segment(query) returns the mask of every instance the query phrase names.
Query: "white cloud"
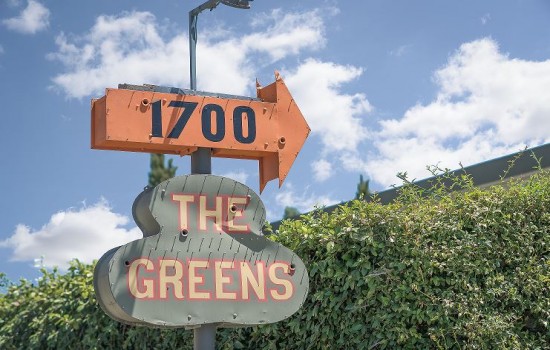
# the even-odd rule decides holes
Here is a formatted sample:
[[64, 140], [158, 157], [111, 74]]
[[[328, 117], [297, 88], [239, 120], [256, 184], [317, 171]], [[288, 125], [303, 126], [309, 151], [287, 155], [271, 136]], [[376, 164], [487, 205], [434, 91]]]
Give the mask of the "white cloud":
[[49, 21], [50, 11], [45, 6], [38, 2], [33, 0], [29, 0], [26, 8], [16, 17], [5, 19], [2, 22], [8, 29], [25, 34], [34, 34], [49, 27]]
[[390, 56], [401, 57], [408, 53], [411, 50], [412, 46], [411, 44], [406, 44], [400, 46], [394, 50], [392, 50], [389, 52]]
[[487, 13], [481, 17], [481, 23], [484, 25], [488, 23], [491, 19], [491, 17], [490, 13]]
[[6, 4], [7, 3], [9, 7], [15, 7], [19, 6], [22, 1], [23, 0], [6, 0]]
[[313, 59], [308, 59], [286, 77], [285, 80], [302, 112], [307, 118], [308, 123], [312, 126], [312, 133], [320, 137], [327, 151], [355, 151], [357, 147], [368, 135], [367, 129], [363, 124], [362, 117], [373, 109], [364, 94], [346, 94], [341, 91], [342, 85], [359, 77], [362, 73], [362, 69], [352, 66], [346, 66], [328, 62], [323, 62]]
[[221, 176], [229, 178], [239, 182], [243, 184], [246, 184], [250, 174], [246, 172], [242, 171], [233, 171], [221, 175]]
[[395, 173], [406, 170], [412, 178], [423, 178], [431, 175], [425, 170], [428, 164], [454, 169], [459, 167], [459, 162], [466, 166], [517, 151], [527, 146], [536, 146], [550, 141], [550, 101], [546, 93], [550, 90], [550, 61], [529, 61], [510, 57], [500, 52], [497, 43], [491, 39], [486, 38], [463, 44], [451, 57], [447, 64], [435, 72], [434, 79], [439, 91], [435, 100], [425, 105], [418, 104], [406, 111], [402, 118], [386, 120], [380, 123], [381, 129], [374, 136], [372, 143], [377, 152], [359, 165], [375, 181], [386, 186], [396, 182]]
[[[54, 85], [59, 88], [69, 97], [80, 98], [93, 94], [101, 94], [106, 87], [116, 87], [118, 83], [151, 84], [178, 86], [188, 86], [188, 34], [168, 35], [158, 23], [154, 15], [148, 12], [131, 12], [116, 16], [100, 16], [89, 32], [82, 37], [72, 37], [62, 34], [56, 38], [58, 50], [47, 57], [63, 62], [67, 72], [58, 75], [53, 78]], [[241, 94], [253, 89], [254, 74], [253, 67], [258, 66], [249, 63], [251, 53], [259, 53], [258, 62], [265, 56], [267, 64], [290, 55], [296, 55], [306, 49], [312, 50], [320, 48], [323, 42], [323, 20], [316, 11], [297, 14], [275, 11], [263, 15], [262, 27], [257, 23], [258, 28], [251, 35], [237, 35], [220, 28], [201, 32], [197, 50], [197, 63], [198, 89], [208, 91]]]
[[265, 53], [269, 55], [273, 61], [279, 60], [289, 55], [297, 55], [306, 47], [313, 49], [319, 49], [325, 45], [324, 30], [324, 24], [322, 19], [317, 10], [304, 13], [286, 13], [281, 10], [274, 10], [270, 13], [261, 15], [253, 22], [253, 26], [260, 28], [267, 23], [273, 23], [264, 30], [244, 37], [243, 41], [243, 45], [253, 51], [257, 51]]
[[332, 167], [332, 163], [331, 163], [325, 159], [320, 159], [312, 162], [311, 165], [312, 169], [314, 173], [314, 176], [317, 181], [322, 182], [328, 179], [332, 176], [333, 172]]
[[339, 202], [328, 195], [318, 195], [310, 193], [308, 187], [307, 187], [300, 191], [295, 190], [292, 183], [285, 184], [285, 189], [278, 191], [275, 197], [276, 204], [283, 209], [286, 207], [294, 207], [303, 213], [311, 211], [316, 207], [328, 206]]
[[7, 248], [12, 249], [11, 261], [31, 261], [44, 255], [43, 265], [47, 267], [58, 266], [63, 269], [68, 266], [67, 262], [75, 258], [88, 263], [100, 258], [105, 252], [112, 248], [143, 237], [140, 230], [136, 227], [129, 229], [124, 227], [130, 222], [127, 217], [113, 212], [104, 199], [90, 207], [84, 206], [78, 210], [70, 209], [53, 214], [48, 223], [38, 230], [34, 230], [24, 225], [18, 225], [14, 233], [4, 241], [0, 241], [0, 248]]

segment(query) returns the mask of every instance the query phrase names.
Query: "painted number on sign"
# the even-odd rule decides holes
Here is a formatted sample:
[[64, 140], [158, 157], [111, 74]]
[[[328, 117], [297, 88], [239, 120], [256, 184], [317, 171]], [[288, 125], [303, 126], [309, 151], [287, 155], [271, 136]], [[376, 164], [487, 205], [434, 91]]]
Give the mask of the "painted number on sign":
[[[202, 134], [208, 140], [214, 142], [220, 142], [226, 137], [226, 118], [224, 109], [220, 105], [214, 104], [206, 104], [202, 109], [201, 118]], [[233, 111], [233, 125], [234, 137], [237, 142], [244, 144], [250, 144], [254, 142], [256, 137], [256, 124], [255, 113], [253, 109], [247, 106], [237, 106]], [[173, 127], [168, 134], [167, 138], [179, 138], [185, 127], [189, 121], [198, 104], [197, 102], [175, 101], [171, 101], [168, 107], [181, 108], [181, 114]], [[160, 100], [152, 103], [152, 114], [151, 137], [163, 137], [161, 102]], [[243, 126], [246, 121], [247, 125], [247, 135], [245, 135]]]

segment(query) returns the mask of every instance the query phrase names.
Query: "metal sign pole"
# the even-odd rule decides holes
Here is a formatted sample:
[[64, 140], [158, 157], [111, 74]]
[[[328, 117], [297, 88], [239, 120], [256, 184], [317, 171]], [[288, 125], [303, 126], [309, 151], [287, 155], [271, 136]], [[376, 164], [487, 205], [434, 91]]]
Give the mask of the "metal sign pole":
[[215, 339], [217, 326], [214, 324], [206, 324], [194, 329], [194, 350], [206, 350], [215, 349]]
[[[194, 9], [189, 12], [189, 41], [190, 63], [190, 90], [196, 90], [196, 55], [197, 33], [197, 28], [198, 14], [205, 9], [214, 9], [218, 2], [209, 1]], [[197, 151], [191, 154], [191, 174], [211, 174], [211, 150], [207, 148], [199, 148]]]
[[[197, 33], [197, 23], [199, 13], [206, 9], [213, 10], [221, 2], [229, 6], [240, 8], [249, 8], [248, 0], [209, 0], [189, 12], [189, 41], [190, 63], [190, 90], [197, 90], [196, 81], [196, 55]], [[215, 350], [215, 335], [217, 326], [214, 324], [204, 324], [194, 330], [194, 350]], [[212, 153], [210, 148], [199, 148], [191, 154], [191, 174], [211, 174], [211, 159]]]
[[[206, 8], [210, 8], [211, 10], [217, 6], [217, 2], [209, 1], [194, 9], [189, 12], [189, 41], [190, 63], [190, 90], [196, 90], [196, 55], [197, 33], [197, 28], [198, 14]], [[215, 350], [215, 345], [216, 325], [212, 324], [205, 324], [194, 329], [194, 350]], [[211, 149], [207, 148], [200, 148], [191, 154], [191, 174], [211, 174]]]

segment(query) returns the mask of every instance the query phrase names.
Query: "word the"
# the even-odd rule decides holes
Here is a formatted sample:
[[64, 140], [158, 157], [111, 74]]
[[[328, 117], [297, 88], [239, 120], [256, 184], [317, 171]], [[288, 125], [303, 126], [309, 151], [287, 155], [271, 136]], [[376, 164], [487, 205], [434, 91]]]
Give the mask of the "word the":
[[[224, 229], [232, 233], [249, 233], [249, 228], [248, 224], [241, 222], [246, 219], [244, 216], [244, 207], [247, 205], [249, 198], [240, 196], [216, 196], [212, 199], [214, 204], [209, 207], [208, 202], [209, 197], [203, 194], [199, 195], [192, 194], [172, 193], [172, 200], [178, 204], [179, 214], [180, 230], [190, 230], [190, 226], [191, 220], [196, 221], [196, 228], [201, 231], [206, 231], [213, 228], [215, 230], [220, 231]], [[195, 216], [190, 215], [191, 206], [195, 206], [195, 212], [199, 214]], [[208, 227], [207, 223], [212, 221], [214, 227]]]

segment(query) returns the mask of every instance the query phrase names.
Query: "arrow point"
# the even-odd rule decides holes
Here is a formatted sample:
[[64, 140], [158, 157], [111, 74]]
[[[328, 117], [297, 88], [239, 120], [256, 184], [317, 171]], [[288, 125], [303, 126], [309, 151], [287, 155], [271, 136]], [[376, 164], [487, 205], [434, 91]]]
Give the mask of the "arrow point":
[[260, 183], [260, 193], [262, 193], [267, 183], [268, 182], [279, 177], [279, 158], [277, 153], [273, 153], [259, 159], [259, 163]]
[[278, 151], [279, 160], [278, 175], [280, 187], [287, 176], [289, 171], [299, 152], [303, 146], [310, 131], [309, 126], [282, 78], [276, 76], [276, 89], [277, 103], [279, 107], [279, 125], [280, 129], [278, 130], [280, 139], [284, 134], [284, 147]]

